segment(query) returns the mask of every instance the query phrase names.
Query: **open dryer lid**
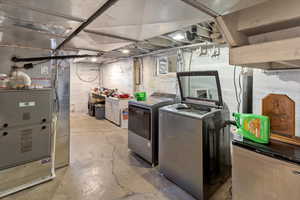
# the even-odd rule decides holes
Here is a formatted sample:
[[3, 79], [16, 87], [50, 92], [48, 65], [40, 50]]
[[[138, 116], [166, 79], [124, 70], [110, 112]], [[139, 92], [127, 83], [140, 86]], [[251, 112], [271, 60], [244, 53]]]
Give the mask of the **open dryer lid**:
[[179, 81], [179, 86], [181, 94], [182, 101], [192, 100], [193, 102], [198, 101], [202, 101], [214, 103], [219, 106], [223, 106], [222, 96], [219, 77], [217, 71], [197, 71], [193, 72], [181, 72], [177, 73], [178, 83]]

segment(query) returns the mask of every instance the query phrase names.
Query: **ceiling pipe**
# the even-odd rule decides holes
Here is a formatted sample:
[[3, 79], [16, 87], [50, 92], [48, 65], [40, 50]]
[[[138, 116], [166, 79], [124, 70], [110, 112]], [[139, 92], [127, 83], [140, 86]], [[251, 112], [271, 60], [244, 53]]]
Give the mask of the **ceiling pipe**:
[[[51, 52], [53, 50], [50, 48], [41, 48], [29, 46], [23, 46], [11, 44], [0, 44], [0, 48], [4, 47], [9, 48], [14, 48], [27, 49], [39, 51], [47, 51]], [[84, 48], [79, 48], [67, 47], [69, 48], [64, 48], [61, 50], [68, 51], [79, 51], [83, 50], [88, 51], [99, 53], [104, 53], [104, 51], [92, 49]]]
[[71, 55], [57, 56], [53, 56], [37, 57], [32, 57], [24, 58], [12, 57], [11, 61], [16, 63], [19, 62], [32, 62], [48, 60], [61, 60], [65, 59], [80, 58], [97, 57], [103, 56], [101, 55], [103, 54], [95, 55], [91, 55], [86, 54], [82, 55]]
[[121, 36], [110, 34], [97, 31], [86, 29], [84, 30], [83, 31], [90, 34], [91, 34], [103, 36], [112, 38], [117, 39], [123, 40], [131, 42], [139, 42], [139, 40], [137, 40]]
[[89, 51], [99, 53], [104, 53], [105, 51], [94, 49], [87, 48], [83, 48], [79, 47], [81, 48], [73, 47], [65, 47], [61, 50], [68, 51]]
[[84, 29], [90, 24], [97, 18], [100, 16], [107, 10], [111, 7], [117, 2], [120, 0], [107, 0], [95, 13], [84, 22], [73, 32], [54, 50], [56, 51], [62, 48], [62, 47], [76, 36]]
[[190, 43], [191, 42], [181, 41], [180, 42], [167, 36], [163, 35], [162, 35], [157, 37], [164, 39], [165, 39], [174, 43], [172, 46], [172, 47], [176, 47], [176, 45], [180, 45], [188, 43], [189, 45]]
[[203, 4], [198, 1], [194, 0], [181, 0], [185, 3], [201, 11], [214, 18], [218, 17], [219, 15], [220, 17], [220, 14], [209, 8]]

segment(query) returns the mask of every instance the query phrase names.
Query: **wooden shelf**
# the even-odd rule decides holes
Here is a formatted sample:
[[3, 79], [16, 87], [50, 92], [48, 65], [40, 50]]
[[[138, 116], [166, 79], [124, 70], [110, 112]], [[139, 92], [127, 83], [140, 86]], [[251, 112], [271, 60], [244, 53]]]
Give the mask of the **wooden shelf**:
[[299, 10], [300, 4], [300, 0], [290, 0], [286, 1], [278, 0], [274, 0], [270, 1], [266, 1], [260, 4], [232, 13], [222, 16], [216, 17], [216, 22], [219, 28], [230, 47], [230, 64], [265, 69], [291, 69], [300, 68], [300, 14]]
[[282, 62], [286, 62], [291, 61], [300, 60], [300, 37], [295, 38], [287, 39], [277, 41], [273, 41], [264, 43], [249, 45], [244, 46], [240, 47], [230, 48], [230, 65], [238, 65], [255, 64], [259, 63]]
[[272, 134], [271, 132], [271, 139], [273, 140], [280, 141], [286, 143], [295, 145], [300, 146], [300, 138], [290, 138], [278, 135], [279, 134]]

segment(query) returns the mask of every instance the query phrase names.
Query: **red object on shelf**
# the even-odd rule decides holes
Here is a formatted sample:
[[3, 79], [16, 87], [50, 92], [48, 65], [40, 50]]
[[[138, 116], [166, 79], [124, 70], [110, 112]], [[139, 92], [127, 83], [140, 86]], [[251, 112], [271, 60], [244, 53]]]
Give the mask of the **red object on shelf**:
[[128, 94], [121, 94], [120, 93], [119, 98], [124, 99], [126, 99], [130, 97], [130, 95]]

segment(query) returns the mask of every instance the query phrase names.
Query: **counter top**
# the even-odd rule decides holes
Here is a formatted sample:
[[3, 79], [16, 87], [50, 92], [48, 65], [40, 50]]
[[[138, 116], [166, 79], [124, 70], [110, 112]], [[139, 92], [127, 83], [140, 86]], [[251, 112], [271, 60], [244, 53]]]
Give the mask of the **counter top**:
[[300, 146], [293, 145], [284, 143], [277, 141], [271, 141], [270, 144], [266, 145], [253, 142], [246, 139], [243, 140], [245, 141], [238, 141], [234, 140], [232, 143], [237, 146], [242, 147], [255, 152], [268, 156], [279, 159], [281, 160], [291, 162], [300, 165]]

